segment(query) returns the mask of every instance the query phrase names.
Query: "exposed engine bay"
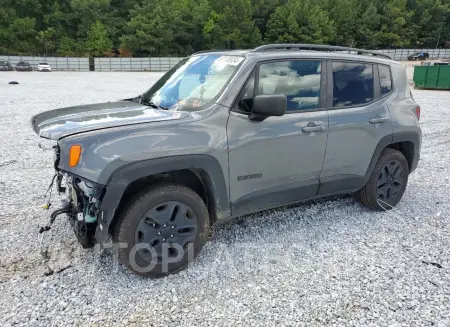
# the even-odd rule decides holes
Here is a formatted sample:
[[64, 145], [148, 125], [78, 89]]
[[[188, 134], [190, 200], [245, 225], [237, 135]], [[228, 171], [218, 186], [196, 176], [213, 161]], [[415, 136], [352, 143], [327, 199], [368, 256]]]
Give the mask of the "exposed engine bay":
[[50, 222], [48, 226], [41, 228], [40, 233], [44, 231], [49, 230], [56, 217], [62, 214], [67, 215], [77, 238], [83, 248], [93, 247], [95, 243], [95, 233], [100, 212], [100, 204], [104, 191], [104, 187], [63, 171], [58, 170], [59, 150], [57, 146], [54, 146], [55, 159], [54, 166], [56, 171], [48, 190], [50, 192], [48, 202], [44, 207], [49, 210], [51, 203], [51, 194], [56, 183], [56, 190], [58, 194], [64, 194], [61, 207], [53, 211], [50, 217]]

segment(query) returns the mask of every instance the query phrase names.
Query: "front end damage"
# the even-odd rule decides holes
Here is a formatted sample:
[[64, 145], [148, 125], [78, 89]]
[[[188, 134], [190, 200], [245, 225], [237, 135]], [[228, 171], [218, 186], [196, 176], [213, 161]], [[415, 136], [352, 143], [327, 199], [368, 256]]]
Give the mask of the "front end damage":
[[104, 186], [89, 181], [65, 171], [58, 169], [59, 155], [59, 150], [58, 146], [53, 146], [55, 157], [55, 174], [49, 187], [50, 194], [48, 203], [45, 206], [48, 210], [51, 206], [51, 195], [54, 185], [58, 194], [63, 195], [62, 206], [51, 213], [50, 218], [50, 222], [48, 226], [41, 228], [40, 232], [49, 230], [56, 217], [64, 214], [68, 217], [77, 238], [83, 248], [88, 248], [93, 247], [96, 242], [95, 235], [99, 219], [101, 214], [100, 205], [105, 190]]

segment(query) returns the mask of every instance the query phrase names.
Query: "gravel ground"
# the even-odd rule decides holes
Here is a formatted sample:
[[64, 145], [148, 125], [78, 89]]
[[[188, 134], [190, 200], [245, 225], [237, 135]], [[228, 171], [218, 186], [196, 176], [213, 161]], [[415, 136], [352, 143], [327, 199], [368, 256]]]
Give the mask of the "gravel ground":
[[[450, 326], [450, 151], [450, 92], [413, 90], [415, 98], [422, 106], [423, 149], [419, 167], [410, 179], [408, 188], [396, 211], [385, 213], [374, 213], [361, 206], [351, 197], [326, 199], [288, 208], [268, 211], [224, 224], [215, 228], [213, 237], [197, 260], [187, 271], [161, 279], [144, 279], [131, 274], [117, 263], [113, 252], [100, 253], [98, 249], [83, 250], [77, 244], [68, 222], [60, 218], [39, 246], [38, 227], [46, 224], [49, 213], [39, 207], [45, 202], [43, 195], [52, 175], [51, 153], [36, 148], [37, 138], [30, 129], [29, 120], [33, 114], [56, 107], [117, 99], [138, 94], [154, 82], [159, 74], [141, 73], [10, 73], [0, 74], [0, 326], [234, 326]], [[18, 80], [21, 85], [7, 85], [10, 80]]]

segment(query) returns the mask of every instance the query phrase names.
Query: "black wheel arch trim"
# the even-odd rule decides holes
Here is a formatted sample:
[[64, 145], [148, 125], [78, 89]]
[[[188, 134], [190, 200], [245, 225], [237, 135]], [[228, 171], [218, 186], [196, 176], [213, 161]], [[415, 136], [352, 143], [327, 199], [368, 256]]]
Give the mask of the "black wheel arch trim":
[[411, 173], [417, 168], [420, 157], [421, 146], [422, 138], [421, 133], [413, 132], [398, 132], [393, 134], [393, 139], [392, 143], [406, 142], [407, 141], [412, 142], [414, 146], [414, 153], [411, 161], [411, 165], [409, 168], [409, 173]]
[[230, 206], [226, 184], [222, 169], [220, 164], [214, 157], [207, 155], [181, 155], [141, 161], [125, 165], [117, 169], [108, 180], [105, 193], [100, 208], [103, 213], [100, 218], [96, 234], [97, 242], [101, 243], [109, 237], [109, 229], [110, 225], [113, 220], [121, 199], [127, 187], [133, 182], [139, 179], [158, 174], [185, 169], [200, 169], [206, 172], [205, 176], [208, 180], [202, 182], [206, 182], [213, 193], [212, 195], [214, 200], [216, 212], [218, 216], [230, 215]]
[[378, 143], [366, 173], [365, 176], [365, 183], [369, 179], [371, 175], [381, 153], [384, 149], [390, 145], [397, 143], [404, 142], [408, 141], [414, 143], [414, 152], [412, 160], [412, 164], [410, 168], [410, 173], [414, 171], [418, 164], [419, 159], [420, 155], [421, 139], [420, 133], [414, 132], [394, 132], [393, 134], [383, 137]]

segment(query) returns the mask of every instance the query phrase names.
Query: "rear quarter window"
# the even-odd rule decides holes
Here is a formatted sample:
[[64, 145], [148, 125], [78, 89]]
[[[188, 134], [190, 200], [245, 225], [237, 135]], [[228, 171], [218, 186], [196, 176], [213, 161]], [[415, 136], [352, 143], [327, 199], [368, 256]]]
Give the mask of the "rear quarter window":
[[379, 65], [378, 66], [380, 84], [380, 88], [381, 96], [388, 94], [392, 91], [392, 79], [390, 70], [389, 66]]

